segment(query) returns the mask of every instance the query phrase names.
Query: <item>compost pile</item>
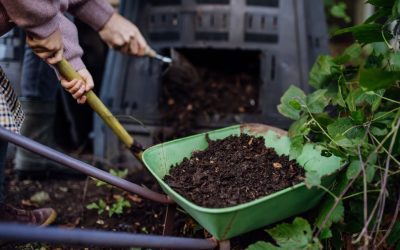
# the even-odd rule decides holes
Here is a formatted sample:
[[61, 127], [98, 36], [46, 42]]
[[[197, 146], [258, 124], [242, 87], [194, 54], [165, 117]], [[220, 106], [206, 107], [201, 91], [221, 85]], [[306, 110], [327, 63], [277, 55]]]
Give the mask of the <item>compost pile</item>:
[[185, 79], [177, 78], [172, 74], [168, 75], [163, 78], [163, 82], [162, 93], [160, 103], [160, 110], [164, 123], [170, 125], [173, 131], [173, 136], [166, 136], [165, 140], [186, 136], [193, 133], [196, 126], [196, 121], [201, 120], [204, 122], [217, 121], [228, 115], [246, 113], [255, 113], [258, 109], [258, 93], [259, 85], [257, 77], [244, 73], [230, 73], [213, 71], [203, 68], [198, 68], [198, 78]]
[[206, 137], [209, 145], [206, 150], [193, 152], [190, 159], [185, 158], [183, 162], [172, 167], [169, 174], [164, 177], [165, 182], [183, 196], [193, 202], [204, 207], [216, 208], [227, 207], [247, 202], [270, 194], [296, 184], [304, 180], [304, 169], [297, 164], [294, 160], [289, 160], [288, 156], [279, 156], [274, 149], [265, 147], [264, 138], [251, 136], [242, 133], [240, 136], [230, 136], [224, 139], [213, 141]]

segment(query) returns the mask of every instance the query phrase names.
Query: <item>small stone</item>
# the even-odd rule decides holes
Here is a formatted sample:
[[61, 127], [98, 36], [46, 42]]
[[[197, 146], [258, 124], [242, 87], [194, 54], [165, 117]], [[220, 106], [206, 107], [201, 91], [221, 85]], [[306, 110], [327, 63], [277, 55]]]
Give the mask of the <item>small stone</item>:
[[30, 201], [40, 204], [42, 204], [50, 200], [50, 197], [48, 193], [44, 191], [40, 191], [34, 194], [34, 195], [30, 197]]
[[275, 169], [279, 169], [282, 168], [282, 164], [281, 164], [277, 162], [276, 162], [272, 164]]
[[104, 225], [105, 223], [103, 220], [99, 219], [95, 222], [100, 225]]
[[167, 102], [169, 106], [171, 106], [175, 104], [175, 100], [171, 98], [170, 99], [169, 98]]

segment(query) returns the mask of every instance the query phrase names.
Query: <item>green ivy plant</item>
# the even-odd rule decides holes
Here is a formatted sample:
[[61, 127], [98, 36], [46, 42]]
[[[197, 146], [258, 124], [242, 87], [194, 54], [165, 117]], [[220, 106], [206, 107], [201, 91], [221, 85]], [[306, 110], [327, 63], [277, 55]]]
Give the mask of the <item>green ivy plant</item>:
[[[309, 222], [298, 218], [291, 224], [281, 224], [267, 231], [275, 241], [276, 245], [259, 241], [248, 249], [306, 249], [327, 248], [340, 249], [351, 244], [356, 248], [368, 249], [391, 248], [400, 249], [400, 223], [398, 217], [400, 206], [400, 136], [398, 132], [400, 125], [400, 53], [399, 49], [400, 19], [400, 0], [368, 0], [367, 3], [375, 6], [375, 14], [367, 19], [363, 24], [337, 31], [336, 35], [352, 33], [356, 42], [345, 50], [343, 54], [334, 58], [327, 55], [320, 56], [312, 68], [309, 77], [309, 83], [315, 90], [309, 94], [292, 85], [282, 97], [278, 109], [282, 115], [294, 120], [289, 129], [291, 140], [290, 156], [295, 157], [301, 153], [305, 142], [311, 142], [325, 148], [322, 154], [339, 156], [349, 162], [336, 179], [336, 184], [327, 193], [315, 216], [309, 218]], [[319, 183], [320, 176], [306, 173], [309, 183]]]
[[119, 215], [123, 213], [125, 207], [126, 208], [132, 207], [131, 206], [130, 202], [125, 199], [124, 197], [120, 196], [118, 196], [115, 202], [110, 205], [106, 205], [108, 204], [102, 199], [98, 199], [100, 200], [96, 203], [95, 201], [87, 205], [86, 208], [90, 210], [96, 210], [99, 215], [106, 211], [108, 211], [108, 215], [110, 218], [114, 215]]
[[[107, 211], [110, 218], [114, 215], [119, 215], [123, 213], [124, 209], [124, 208], [128, 208], [132, 206], [131, 205], [129, 201], [128, 201], [123, 197], [119, 195], [116, 195], [115, 200], [114, 202], [107, 204], [103, 199], [99, 199], [97, 202], [95, 201], [87, 205], [86, 208], [89, 210], [97, 210], [97, 211], [99, 215], [103, 214], [103, 212]], [[119, 170], [117, 169], [110, 169], [109, 172], [112, 175], [124, 179], [127, 177], [128, 173], [128, 169]], [[97, 187], [103, 186], [107, 188], [111, 191], [111, 190], [115, 189], [115, 187], [102, 181], [92, 177], [91, 179], [94, 181]]]

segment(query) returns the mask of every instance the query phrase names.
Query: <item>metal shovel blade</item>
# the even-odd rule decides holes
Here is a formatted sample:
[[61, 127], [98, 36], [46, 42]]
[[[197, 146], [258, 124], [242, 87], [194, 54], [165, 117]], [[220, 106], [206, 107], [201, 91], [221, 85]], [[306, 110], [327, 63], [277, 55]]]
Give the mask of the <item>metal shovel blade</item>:
[[181, 53], [174, 49], [171, 49], [171, 54], [172, 62], [164, 72], [163, 74], [163, 78], [167, 79], [177, 84], [181, 84], [188, 85], [188, 84], [193, 85], [200, 81], [200, 77], [198, 72], [195, 66]]

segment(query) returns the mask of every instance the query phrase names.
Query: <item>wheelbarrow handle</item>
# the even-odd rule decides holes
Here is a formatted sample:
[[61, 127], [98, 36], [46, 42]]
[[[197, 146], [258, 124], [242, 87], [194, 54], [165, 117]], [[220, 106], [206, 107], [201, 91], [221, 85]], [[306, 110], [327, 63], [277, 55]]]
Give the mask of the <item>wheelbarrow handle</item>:
[[[134, 154], [139, 161], [142, 161], [142, 157], [143, 147], [138, 143], [134, 139], [126, 130], [97, 96], [91, 89], [90, 91], [85, 94], [87, 98], [87, 102], [92, 109], [99, 115], [106, 124], [114, 133]], [[66, 79], [70, 81], [74, 79], [78, 79], [83, 80], [83, 79], [75, 70], [69, 62], [65, 58], [58, 63], [54, 65], [60, 74]]]

